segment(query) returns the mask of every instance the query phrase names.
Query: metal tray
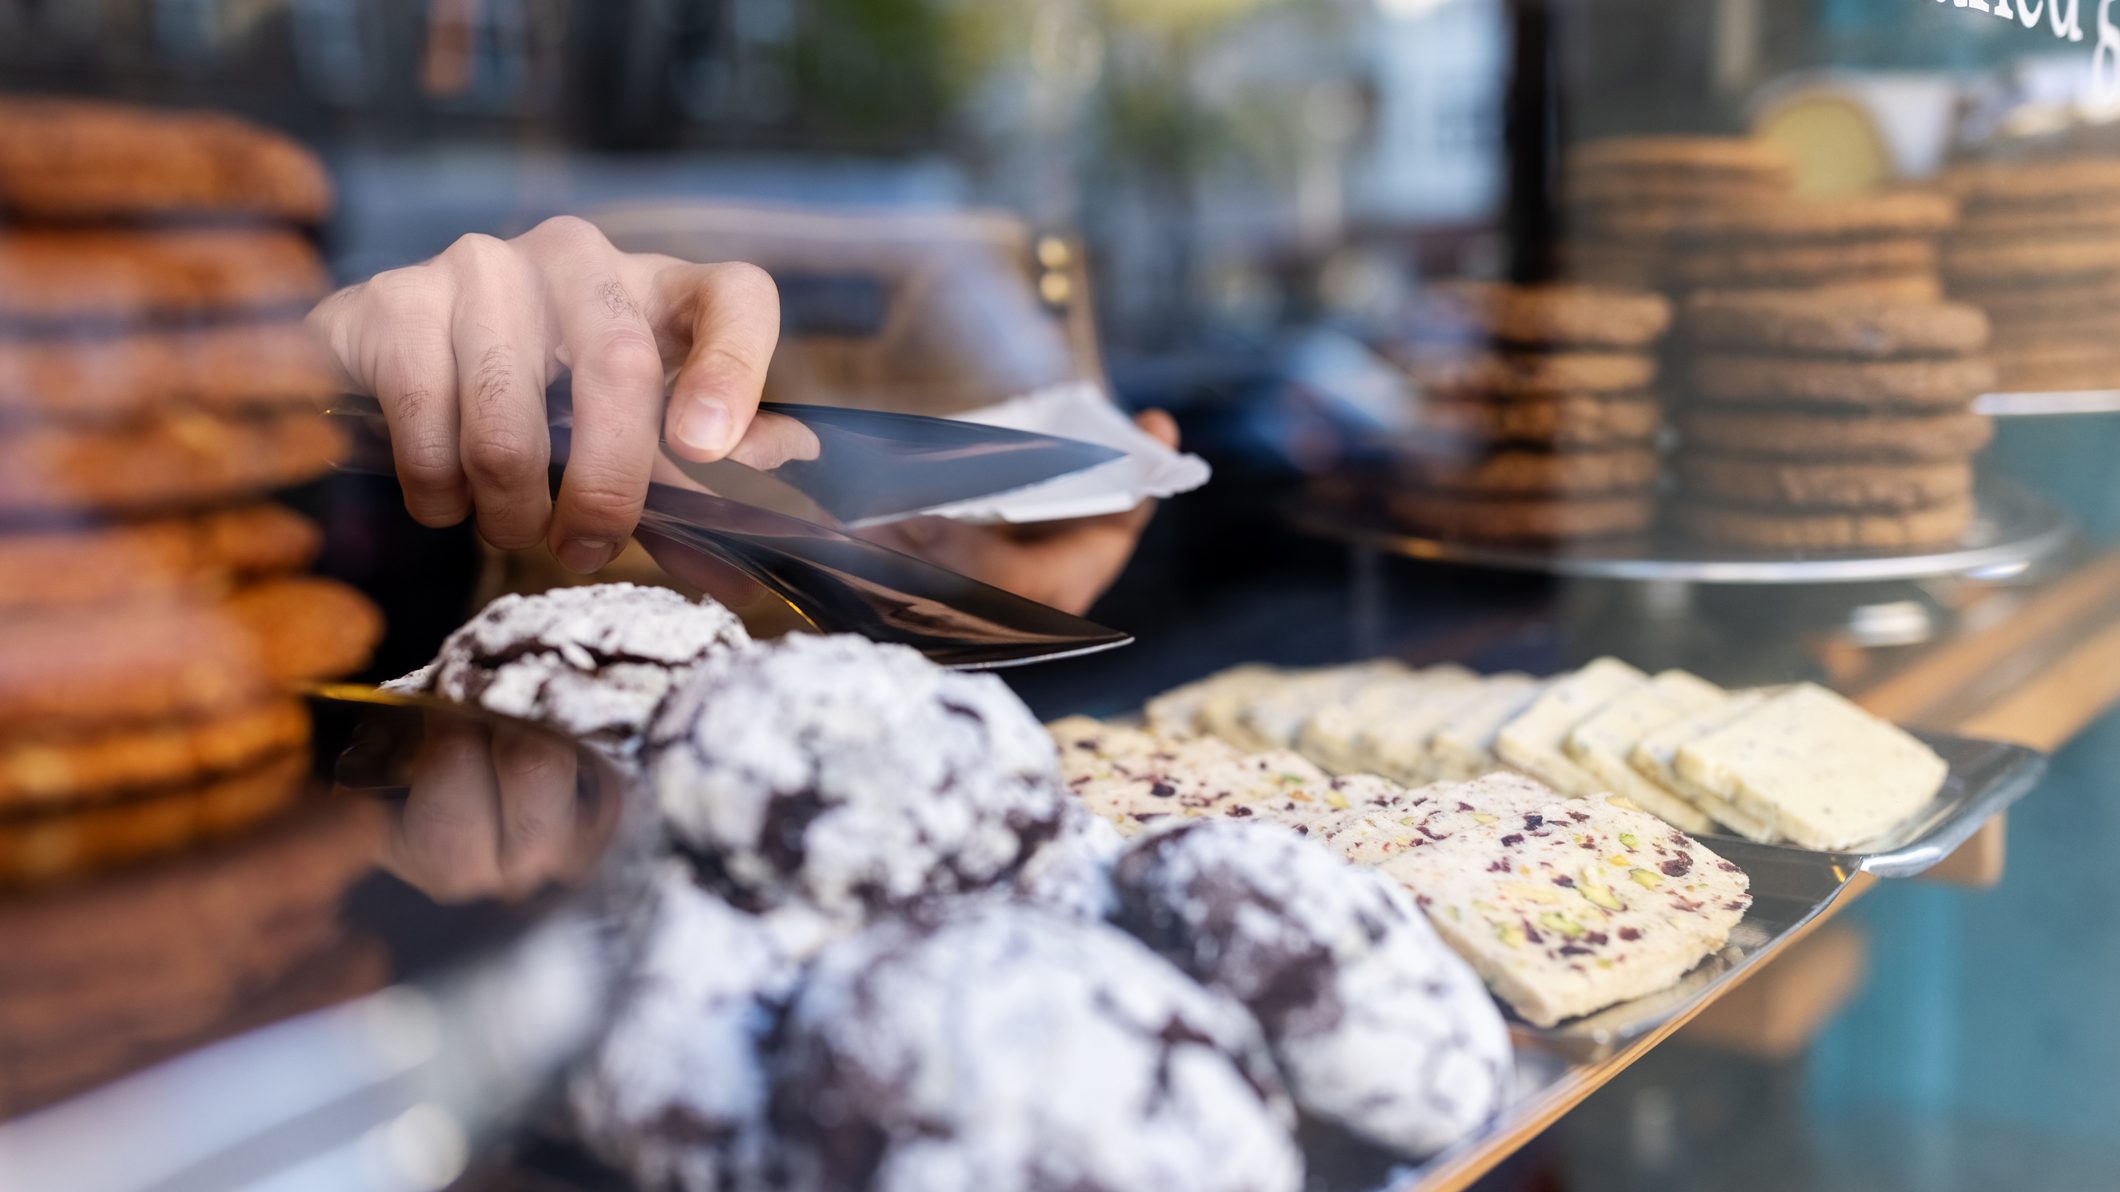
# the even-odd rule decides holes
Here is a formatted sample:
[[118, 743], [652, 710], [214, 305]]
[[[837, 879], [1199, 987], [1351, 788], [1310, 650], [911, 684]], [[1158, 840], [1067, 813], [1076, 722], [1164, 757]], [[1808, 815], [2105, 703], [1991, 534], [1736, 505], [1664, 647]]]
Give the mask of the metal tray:
[[1981, 481], [1974, 521], [1960, 541], [1946, 547], [1899, 553], [1773, 553], [1714, 547], [1659, 537], [1541, 546], [1486, 545], [1435, 538], [1398, 529], [1375, 511], [1305, 502], [1290, 508], [1286, 516], [1298, 530], [1367, 550], [1437, 562], [1592, 579], [1748, 584], [1821, 584], [1933, 578], [1977, 574], [1995, 579], [2013, 575], [2068, 544], [2074, 532], [2069, 517], [2043, 497], [2005, 478], [1993, 477]]
[[1709, 848], [1747, 871], [1754, 902], [1722, 951], [1705, 959], [1673, 987], [1550, 1028], [1516, 1027], [1518, 1038], [1577, 1062], [1597, 1061], [1717, 995], [1831, 904], [1858, 872], [1882, 878], [1913, 876], [1944, 859], [1985, 822], [2031, 789], [2046, 769], [2044, 756], [2023, 746], [1942, 734], [1919, 734], [1950, 766], [1944, 784], [1929, 806], [1871, 845], [1845, 852], [1824, 852], [1783, 844], [1762, 844], [1727, 835], [1701, 834]]
[[1488, 1128], [1419, 1165], [1391, 1164], [1381, 1156], [1372, 1156], [1375, 1167], [1326, 1179], [1325, 1187], [1416, 1192], [1430, 1175], [1451, 1168], [1546, 1113], [1555, 1098], [1568, 1095], [1567, 1078], [1573, 1067], [1596, 1063], [1715, 999], [1794, 940], [1841, 897], [1859, 872], [1893, 878], [1918, 873], [1948, 855], [1985, 821], [2033, 788], [2045, 770], [2045, 757], [2023, 746], [1925, 732], [1921, 735], [1951, 766], [1944, 786], [1931, 806], [1865, 851], [1828, 853], [1716, 835], [1703, 838], [1713, 850], [1742, 867], [1750, 878], [1753, 904], [1722, 950], [1704, 960], [1672, 987], [1547, 1029], [1515, 1024], [1511, 1031], [1517, 1047], [1517, 1085], [1507, 1108]]

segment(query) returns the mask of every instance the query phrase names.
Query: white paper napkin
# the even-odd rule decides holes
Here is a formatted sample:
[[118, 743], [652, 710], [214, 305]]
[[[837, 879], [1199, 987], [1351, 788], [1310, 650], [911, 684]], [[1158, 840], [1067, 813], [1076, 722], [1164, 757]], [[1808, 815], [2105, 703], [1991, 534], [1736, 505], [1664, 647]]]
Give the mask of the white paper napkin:
[[1145, 500], [1165, 498], [1200, 487], [1210, 479], [1211, 468], [1196, 455], [1174, 451], [1143, 432], [1111, 402], [1098, 383], [1076, 382], [1049, 388], [956, 416], [964, 421], [1054, 435], [1125, 450], [1126, 456], [1085, 470], [1012, 491], [921, 510], [918, 515], [946, 517], [965, 522], [1022, 524], [1112, 514], [1130, 509]]

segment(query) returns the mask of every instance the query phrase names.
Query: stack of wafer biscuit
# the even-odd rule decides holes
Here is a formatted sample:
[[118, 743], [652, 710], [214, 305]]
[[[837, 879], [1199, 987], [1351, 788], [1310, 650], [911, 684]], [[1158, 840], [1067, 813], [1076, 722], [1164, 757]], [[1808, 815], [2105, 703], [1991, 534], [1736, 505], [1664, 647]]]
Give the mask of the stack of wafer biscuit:
[[1655, 349], [1670, 321], [1670, 306], [1659, 294], [1575, 285], [1523, 286], [1484, 282], [1445, 282], [1430, 288], [1416, 311], [1413, 345], [1401, 357], [1419, 397], [1416, 432], [1395, 453], [1386, 499], [1392, 517], [1412, 530], [1468, 540], [1541, 542], [1639, 533], [1653, 520], [1660, 410], [1654, 389], [1658, 369]]
[[1565, 275], [1583, 282], [1653, 288], [1666, 284], [1666, 237], [1680, 222], [1730, 206], [1772, 203], [1789, 195], [1794, 165], [1776, 146], [1751, 138], [1700, 136], [1633, 136], [1590, 141], [1573, 148], [1563, 160], [1563, 196], [1566, 214], [1563, 259]]
[[1991, 438], [1990, 422], [1970, 407], [1993, 377], [1985, 357], [1988, 321], [1976, 307], [1861, 294], [1706, 291], [1689, 298], [1681, 315], [1692, 352], [1674, 463], [1683, 496], [1672, 507], [1680, 528], [1705, 541], [1771, 550], [1905, 549], [1953, 541], [1964, 533], [1972, 517], [1972, 458]]
[[263, 496], [326, 471], [339, 444], [315, 408], [334, 391], [330, 371], [300, 322], [327, 279], [303, 227], [328, 211], [331, 189], [318, 161], [288, 139], [233, 119], [68, 100], [0, 98], [0, 881], [44, 876], [180, 843], [255, 819], [284, 799], [300, 776], [309, 723], [287, 683], [357, 671], [380, 633], [378, 614], [356, 591], [302, 574], [320, 544], [317, 526]]
[[1993, 350], [2000, 388], [2012, 391], [2063, 391], [2120, 387], [2120, 158], [2088, 156], [2035, 161], [1996, 161], [1959, 165], [1946, 173], [1945, 182], [1963, 204], [1960, 223], [1946, 245], [1944, 263], [1951, 297], [1985, 308], [1994, 323]]

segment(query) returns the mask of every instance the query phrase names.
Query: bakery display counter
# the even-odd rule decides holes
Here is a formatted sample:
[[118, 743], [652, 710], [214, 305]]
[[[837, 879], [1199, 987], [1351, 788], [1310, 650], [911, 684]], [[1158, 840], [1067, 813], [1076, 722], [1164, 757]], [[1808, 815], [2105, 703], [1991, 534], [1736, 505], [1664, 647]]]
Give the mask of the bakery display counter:
[[[2008, 740], [2049, 753], [2120, 701], [2120, 551], [2101, 554], [2029, 592], [2008, 590], [1990, 593], [1994, 611], [1982, 627], [1898, 658], [1879, 658], [1873, 652], [1835, 651], [1824, 661], [1863, 707], [1908, 723]], [[1712, 1045], [1729, 1038], [1756, 1052], [1760, 1030], [1768, 1029], [1780, 1054], [1798, 1051], [1859, 982], [1861, 942], [1830, 924], [1834, 916], [1876, 883], [1875, 876], [1856, 872], [1815, 917], [1780, 940], [1776, 948], [1705, 999], [1604, 1059], [1567, 1068], [1524, 1106], [1509, 1128], [1476, 1148], [1443, 1157], [1401, 1187], [1422, 1192], [1466, 1188], [1661, 1043], [1698, 1022], [1687, 1037]], [[1924, 876], [1926, 880], [1988, 885], [2002, 880], [2005, 819], [1997, 816]], [[1793, 968], [1784, 980], [1783, 959]]]

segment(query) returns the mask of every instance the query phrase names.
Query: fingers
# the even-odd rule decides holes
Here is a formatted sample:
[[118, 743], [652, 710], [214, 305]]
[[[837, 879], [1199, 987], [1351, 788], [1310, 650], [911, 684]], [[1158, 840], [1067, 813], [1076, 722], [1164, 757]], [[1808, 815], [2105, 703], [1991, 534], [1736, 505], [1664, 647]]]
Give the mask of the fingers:
[[446, 717], [431, 717], [414, 765], [414, 780], [395, 829], [393, 870], [439, 903], [477, 899], [498, 889], [502, 880], [499, 847], [498, 793], [489, 753], [488, 732], [482, 725]]
[[576, 749], [571, 743], [550, 734], [497, 725], [492, 732], [491, 757], [499, 794], [499, 826], [498, 855], [505, 893], [521, 896], [533, 893], [549, 879], [560, 874], [571, 860], [576, 834]]
[[564, 217], [543, 223], [524, 236], [536, 258], [545, 261], [545, 287], [557, 330], [556, 360], [572, 369], [575, 416], [571, 453], [546, 537], [560, 563], [578, 572], [595, 571], [615, 556], [637, 522], [656, 453], [665, 373], [657, 340], [627, 274], [637, 272], [589, 223]]
[[[1084, 613], [1120, 575], [1155, 512], [1155, 502], [1145, 502], [1131, 510], [1106, 516], [1022, 527], [970, 526], [938, 518], [915, 518], [881, 527], [867, 535], [881, 544], [916, 555], [986, 583], [1069, 612]], [[1178, 426], [1166, 412], [1151, 409], [1136, 417], [1136, 424], [1170, 448], [1178, 445]]]
[[1175, 449], [1179, 442], [1179, 430], [1176, 420], [1166, 411], [1159, 409], [1149, 409], [1137, 414], [1134, 420], [1137, 427], [1167, 447]]
[[788, 462], [817, 459], [821, 451], [821, 445], [815, 433], [802, 423], [783, 414], [761, 411], [754, 418], [742, 439], [727, 455], [730, 460], [758, 470], [770, 470]]
[[544, 345], [549, 338], [533, 272], [523, 258], [498, 239], [466, 235], [442, 256], [456, 270], [459, 297], [452, 325], [459, 409], [460, 455], [481, 535], [498, 549], [522, 549], [544, 539], [552, 509], [548, 474], [550, 439], [544, 392], [549, 381]]
[[455, 525], [469, 513], [471, 496], [459, 459], [456, 359], [450, 330], [456, 294], [453, 279], [441, 270], [418, 266], [386, 272], [325, 301], [312, 319], [352, 387], [377, 396], [389, 429], [393, 454], [407, 511], [418, 522], [433, 527]]
[[[694, 265], [666, 257], [620, 254], [590, 223], [563, 216], [509, 242], [466, 236], [433, 261], [383, 274], [324, 300], [309, 317], [348, 388], [373, 393], [384, 407], [407, 509], [425, 525], [455, 524], [476, 508], [481, 533], [498, 547], [517, 548], [545, 538], [562, 564], [591, 572], [615, 557], [637, 521], [661, 438], [681, 457], [710, 462], [733, 453], [759, 468], [817, 455], [815, 436], [786, 420], [753, 423], [779, 327], [778, 296], [768, 275], [748, 264]], [[573, 371], [576, 420], [568, 465], [556, 503], [548, 493], [550, 446], [542, 390], [561, 366]], [[662, 401], [671, 362], [678, 364], [667, 416]]]
[[[673, 383], [663, 433], [672, 450], [687, 458], [706, 463], [723, 458], [745, 440], [762, 393], [766, 372], [778, 340], [780, 316], [777, 289], [765, 271], [743, 263], [700, 265], [672, 263], [657, 271], [654, 298], [660, 319], [688, 333], [688, 351]], [[765, 444], [751, 453], [761, 458], [770, 456], [778, 446]]]

